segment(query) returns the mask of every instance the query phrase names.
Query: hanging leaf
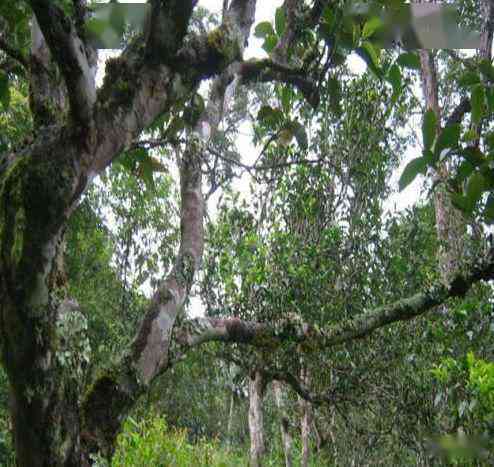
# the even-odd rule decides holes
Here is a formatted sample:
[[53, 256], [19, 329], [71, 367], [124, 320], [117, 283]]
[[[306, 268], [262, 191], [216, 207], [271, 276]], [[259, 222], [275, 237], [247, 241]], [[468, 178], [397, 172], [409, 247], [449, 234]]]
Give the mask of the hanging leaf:
[[254, 36], [260, 38], [264, 38], [270, 35], [274, 35], [276, 33], [275, 32], [271, 23], [267, 21], [258, 24], [255, 29]]
[[266, 38], [262, 47], [268, 54], [271, 53], [276, 46], [278, 42], [278, 40], [277, 36], [273, 34], [274, 35], [268, 35]]
[[286, 24], [285, 9], [282, 7], [280, 7], [276, 9], [275, 18], [275, 24], [276, 34], [280, 37], [283, 35], [285, 30]]
[[138, 175], [143, 181], [148, 189], [154, 189], [155, 185], [153, 175], [154, 170], [153, 166], [153, 162], [152, 158], [147, 155], [139, 161]]
[[393, 99], [396, 100], [397, 96], [401, 93], [402, 87], [402, 77], [400, 69], [397, 65], [392, 65], [388, 72], [387, 79], [393, 87]]
[[466, 71], [468, 72], [463, 73], [458, 80], [458, 84], [462, 87], [466, 87], [480, 83], [480, 75], [476, 72], [470, 71]]
[[484, 86], [480, 84], [476, 84], [478, 85], [473, 86], [471, 94], [471, 112], [472, 122], [475, 124], [479, 124], [482, 117], [484, 113], [485, 93]]
[[261, 107], [258, 113], [257, 118], [260, 122], [267, 126], [271, 127], [275, 126], [283, 120], [283, 113], [279, 109], [275, 109], [270, 106], [266, 105]]
[[378, 51], [370, 41], [364, 41], [362, 46], [357, 48], [355, 51], [366, 63], [369, 68], [377, 77], [382, 78], [382, 71], [379, 67], [379, 56]]
[[423, 175], [426, 171], [427, 167], [427, 161], [422, 157], [418, 157], [410, 161], [405, 168], [400, 178], [399, 183], [399, 190], [402, 191], [410, 184], [411, 184], [418, 174], [422, 173]]
[[435, 113], [431, 108], [425, 113], [422, 126], [423, 144], [425, 150], [431, 149], [433, 143], [436, 135], [437, 119]]
[[435, 154], [438, 159], [442, 151], [448, 148], [453, 149], [458, 147], [459, 138], [460, 136], [461, 126], [458, 124], [454, 124], [446, 127], [442, 130], [438, 138], [437, 142], [435, 146]]
[[490, 193], [487, 200], [483, 213], [484, 218], [487, 223], [492, 224], [494, 223], [494, 193]]
[[420, 60], [417, 54], [412, 52], [406, 52], [404, 53], [403, 53], [398, 57], [397, 62], [402, 67], [416, 70], [420, 70], [421, 69]]
[[480, 62], [479, 67], [480, 70], [487, 80], [494, 82], [494, 68], [490, 62], [490, 61], [485, 59]]
[[302, 125], [298, 122], [292, 122], [291, 126], [293, 134], [296, 138], [297, 142], [301, 149], [306, 150], [308, 146], [308, 140], [307, 133], [304, 126]]
[[364, 26], [362, 32], [362, 37], [363, 39], [367, 39], [373, 35], [379, 28], [383, 26], [383, 23], [379, 17], [375, 16], [371, 18], [364, 24]]
[[472, 173], [475, 169], [475, 166], [468, 161], [464, 160], [459, 165], [455, 179], [460, 184], [464, 182]]
[[465, 195], [468, 202], [469, 213], [473, 211], [484, 190], [485, 186], [485, 181], [483, 175], [479, 171], [475, 171], [469, 178], [467, 184], [466, 191]]
[[475, 167], [479, 167], [486, 162], [486, 157], [478, 147], [469, 147], [463, 148], [457, 152], [459, 156], [463, 157], [463, 158], [469, 162]]

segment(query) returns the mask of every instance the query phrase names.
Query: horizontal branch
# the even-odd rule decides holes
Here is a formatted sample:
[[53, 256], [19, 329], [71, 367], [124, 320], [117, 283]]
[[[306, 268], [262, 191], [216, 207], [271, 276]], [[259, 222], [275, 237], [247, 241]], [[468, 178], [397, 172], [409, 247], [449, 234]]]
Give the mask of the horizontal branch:
[[275, 324], [260, 323], [245, 321], [235, 318], [216, 318], [200, 317], [185, 322], [180, 328], [175, 330], [176, 343], [181, 353], [204, 343], [213, 341], [248, 344], [258, 347], [276, 348], [286, 341], [303, 343], [310, 349], [326, 348], [367, 336], [376, 330], [396, 322], [408, 320], [422, 315], [453, 297], [463, 297], [474, 284], [482, 280], [490, 280], [494, 278], [494, 247], [485, 258], [471, 268], [469, 274], [456, 276], [449, 285], [437, 282], [425, 290], [407, 298], [363, 312], [351, 319], [335, 325], [331, 325], [324, 328], [317, 328], [307, 323], [288, 318]]
[[295, 86], [314, 109], [318, 106], [320, 98], [316, 83], [311, 78], [307, 76], [305, 70], [301, 69], [295, 69], [276, 63], [269, 59], [264, 59], [260, 60], [250, 60], [242, 63], [239, 73], [243, 82], [271, 82], [275, 81]]

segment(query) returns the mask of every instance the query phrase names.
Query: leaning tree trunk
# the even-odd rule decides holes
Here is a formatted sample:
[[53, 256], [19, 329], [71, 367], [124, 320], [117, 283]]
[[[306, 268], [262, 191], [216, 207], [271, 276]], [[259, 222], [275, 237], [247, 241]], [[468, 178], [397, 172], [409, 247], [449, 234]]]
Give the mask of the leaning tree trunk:
[[263, 420], [263, 413], [262, 402], [264, 394], [265, 384], [264, 379], [260, 371], [255, 370], [249, 377], [249, 417], [250, 449], [250, 463], [251, 467], [262, 467], [262, 459], [265, 453], [264, 427]]

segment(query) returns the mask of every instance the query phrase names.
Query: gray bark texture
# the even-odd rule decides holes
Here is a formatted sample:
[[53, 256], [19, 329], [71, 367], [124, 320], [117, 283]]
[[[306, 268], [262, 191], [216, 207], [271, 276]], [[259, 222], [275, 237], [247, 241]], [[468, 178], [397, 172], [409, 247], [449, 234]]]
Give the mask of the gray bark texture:
[[279, 381], [273, 380], [273, 389], [275, 397], [276, 404], [280, 415], [281, 420], [280, 427], [283, 449], [285, 460], [285, 467], [292, 467], [293, 465], [291, 449], [292, 449], [292, 439], [289, 428], [289, 419], [288, 414], [286, 410], [282, 385]]
[[263, 406], [262, 408], [265, 386], [265, 382], [262, 373], [256, 370], [249, 376], [249, 382], [248, 386], [249, 394], [249, 410], [248, 415], [250, 439], [250, 463], [251, 467], [261, 467], [263, 459], [266, 449], [265, 445], [263, 415]]

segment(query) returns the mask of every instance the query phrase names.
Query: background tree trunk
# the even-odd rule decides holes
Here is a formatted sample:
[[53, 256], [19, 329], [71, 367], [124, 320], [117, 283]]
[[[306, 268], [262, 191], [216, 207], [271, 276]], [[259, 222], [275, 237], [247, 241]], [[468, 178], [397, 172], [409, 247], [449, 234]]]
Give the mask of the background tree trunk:
[[291, 435], [289, 431], [289, 420], [284, 401], [282, 384], [278, 381], [274, 380], [273, 383], [273, 387], [276, 403], [280, 414], [281, 420], [280, 428], [283, 448], [285, 459], [285, 463], [286, 467], [292, 467], [292, 456], [291, 452], [292, 444], [292, 439]]

